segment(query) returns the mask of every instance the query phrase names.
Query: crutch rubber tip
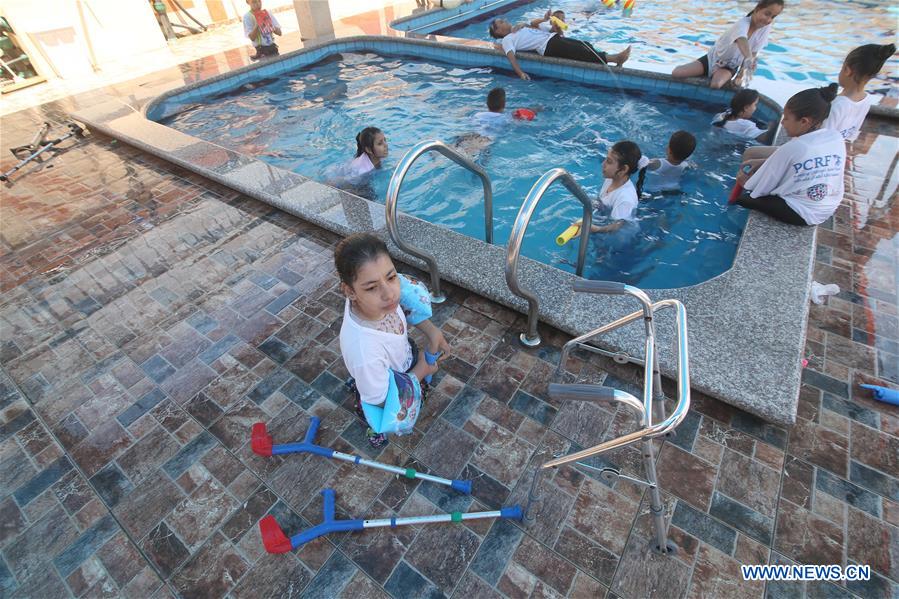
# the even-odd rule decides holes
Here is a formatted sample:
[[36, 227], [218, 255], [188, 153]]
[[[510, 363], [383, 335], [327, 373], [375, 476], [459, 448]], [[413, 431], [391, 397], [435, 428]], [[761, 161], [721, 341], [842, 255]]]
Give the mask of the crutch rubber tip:
[[272, 438], [267, 432], [265, 423], [255, 423], [252, 427], [251, 446], [254, 453], [262, 456], [269, 457], [272, 455], [273, 443]]
[[522, 509], [520, 505], [516, 505], [500, 509], [500, 516], [503, 518], [509, 518], [517, 520], [522, 520], [523, 516]]
[[451, 488], [462, 493], [467, 495], [471, 493], [472, 486], [472, 482], [469, 480], [453, 480], [451, 483]]
[[283, 531], [272, 514], [260, 519], [259, 525], [260, 531], [264, 546], [267, 552], [272, 553], [286, 553], [292, 551], [292, 546], [290, 540]]

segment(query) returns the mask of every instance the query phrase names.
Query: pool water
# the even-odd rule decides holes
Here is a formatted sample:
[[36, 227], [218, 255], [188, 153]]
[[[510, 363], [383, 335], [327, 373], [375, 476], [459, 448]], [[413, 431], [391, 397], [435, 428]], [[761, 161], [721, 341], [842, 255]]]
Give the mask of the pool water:
[[[669, 135], [679, 128], [695, 133], [699, 145], [690, 160], [700, 166], [685, 176], [682, 193], [656, 195], [639, 203], [639, 232], [630, 240], [593, 235], [585, 277], [615, 280], [650, 288], [680, 287], [700, 283], [730, 268], [748, 213], [726, 203], [743, 145], [708, 123], [719, 107], [643, 93], [620, 91], [543, 78], [538, 82], [524, 82], [484, 68], [463, 68], [405, 57], [347, 53], [276, 79], [248, 84], [235, 91], [207, 97], [202, 103], [178, 106], [167, 100], [165, 125], [323, 182], [331, 178], [335, 166], [353, 159], [356, 133], [366, 126], [377, 126], [387, 134], [390, 155], [368, 184], [350, 189], [383, 204], [389, 179], [398, 160], [419, 141], [433, 139], [448, 141], [478, 130], [470, 116], [484, 109], [487, 91], [498, 84], [506, 88], [509, 110], [519, 107], [543, 108], [532, 122], [512, 122], [475, 158], [488, 171], [494, 186], [494, 241], [505, 246], [521, 203], [536, 180], [551, 167], [563, 167], [571, 173], [592, 197], [601, 188], [601, 163], [614, 141], [634, 139], [649, 157], [663, 156]], [[418, 159], [404, 182], [399, 210], [475, 238], [484, 239], [483, 191], [476, 176], [435, 153]], [[581, 206], [559, 183], [548, 191], [535, 214], [523, 243], [523, 255], [574, 272], [577, 243], [558, 248], [555, 237], [581, 214]]]
[[[689, 2], [674, 2], [658, 0], [638, 0], [630, 17], [623, 17], [620, 6], [607, 10], [599, 0], [539, 0], [491, 15], [483, 20], [435, 32], [443, 35], [473, 39], [492, 40], [487, 33], [489, 21], [499, 16], [515, 23], [542, 17], [548, 8], [564, 10], [570, 27], [565, 35], [592, 42], [601, 50], [616, 52], [628, 44], [633, 44], [632, 58], [644, 62], [674, 66], [702, 56], [735, 21], [749, 12], [756, 3], [747, 1], [693, 0]], [[845, 56], [858, 45], [895, 43], [899, 6], [894, 0], [787, 0], [785, 9], [775, 21], [766, 47], [760, 54], [755, 77], [813, 85], [835, 82]], [[899, 58], [894, 56], [868, 85], [868, 90], [885, 93], [899, 85]]]

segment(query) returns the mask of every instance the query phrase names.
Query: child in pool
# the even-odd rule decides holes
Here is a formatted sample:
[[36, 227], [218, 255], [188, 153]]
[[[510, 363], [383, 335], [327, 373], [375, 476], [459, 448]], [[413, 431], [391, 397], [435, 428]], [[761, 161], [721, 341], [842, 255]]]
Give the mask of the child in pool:
[[587, 62], [604, 64], [613, 63], [621, 67], [629, 58], [631, 46], [616, 54], [608, 54], [597, 50], [589, 43], [571, 38], [563, 37], [555, 33], [532, 28], [523, 23], [513, 26], [509, 21], [499, 18], [492, 21], [489, 27], [489, 34], [500, 41], [499, 50], [506, 55], [515, 73], [522, 79], [529, 80], [530, 76], [521, 69], [515, 56], [517, 51], [535, 51], [541, 56], [555, 57]]
[[830, 112], [830, 104], [836, 94], [836, 83], [824, 88], [802, 90], [790, 98], [784, 107], [782, 123], [786, 132], [792, 139], [776, 149], [767, 159], [751, 159], [743, 163], [736, 182], [747, 191], [735, 201], [744, 207], [761, 211], [787, 224], [815, 226], [828, 219], [840, 205], [844, 189], [843, 176], [846, 148], [839, 132], [822, 127]]
[[274, 35], [282, 36], [280, 25], [275, 17], [268, 11], [261, 8], [261, 0], [246, 0], [251, 10], [243, 16], [243, 23], [245, 35], [251, 40], [255, 49], [255, 54], [250, 56], [250, 60], [257, 60], [265, 56], [277, 56], [279, 52], [274, 40]]
[[384, 418], [395, 421], [395, 432], [402, 434], [410, 432], [418, 416], [424, 388], [421, 382], [438, 371], [437, 363], [429, 364], [424, 353], [418, 351], [414, 342], [408, 335], [408, 324], [415, 326], [427, 337], [427, 349], [431, 354], [448, 353], [450, 348], [442, 333], [430, 320], [431, 310], [428, 291], [422, 284], [397, 273], [384, 242], [372, 234], [363, 233], [350, 236], [338, 243], [334, 256], [336, 269], [340, 278], [340, 289], [346, 297], [344, 313], [339, 340], [343, 361], [354, 382], [357, 412], [368, 422], [367, 436], [371, 446], [378, 447], [387, 442], [381, 424], [370, 420], [371, 405], [384, 407]]
[[533, 118], [540, 109], [540, 107], [536, 107], [529, 109], [516, 109], [510, 113], [505, 112], [506, 104], [506, 92], [504, 88], [498, 87], [490, 90], [486, 99], [486, 103], [488, 110], [475, 113], [472, 118], [482, 130], [485, 135], [490, 135], [489, 131], [499, 129], [509, 124], [513, 118], [523, 118], [529, 120]]
[[[636, 186], [630, 181], [630, 176], [637, 171], [642, 155], [639, 145], [631, 141], [620, 141], [613, 145], [602, 165], [602, 173], [604, 180], [599, 196], [593, 202], [594, 219], [608, 221], [603, 225], [591, 224], [591, 233], [612, 233], [623, 229], [636, 230], [636, 211], [646, 172], [641, 169]], [[581, 225], [583, 219], [579, 219], [574, 225]], [[580, 228], [575, 237], [581, 234]]]
[[857, 138], [864, 120], [873, 101], [873, 97], [864, 91], [865, 86], [882, 68], [884, 64], [896, 51], [896, 46], [892, 44], [879, 45], [868, 44], [854, 49], [847, 56], [840, 71], [838, 81], [843, 90], [832, 103], [830, 113], [823, 127], [839, 131], [845, 141], [853, 141]]
[[648, 175], [647, 188], [656, 191], [670, 191], [679, 190], [681, 179], [688, 166], [687, 159], [692, 155], [696, 146], [696, 138], [688, 132], [681, 130], [672, 134], [667, 145], [665, 158], [649, 159], [645, 156], [640, 158], [639, 166], [641, 174]]
[[751, 89], [742, 89], [735, 93], [731, 100], [729, 109], [716, 115], [712, 121], [713, 125], [721, 128], [733, 135], [745, 140], [754, 140], [763, 143], [771, 143], [772, 134], [776, 131], [776, 123], [772, 123], [767, 129], [761, 129], [751, 118], [757, 108], [759, 101], [759, 92]]
[[539, 29], [546, 32], [551, 32], [556, 34], [560, 37], [564, 35], [562, 28], [555, 21], [550, 18], [553, 17], [560, 22], [564, 24], [566, 23], [565, 13], [561, 10], [551, 11], [551, 9], [547, 11], [542, 19], [535, 19], [530, 22], [530, 27]]
[[759, 0], [754, 9], [744, 17], [740, 19], [723, 35], [717, 40], [713, 48], [704, 56], [687, 64], [676, 67], [672, 73], [674, 78], [699, 77], [708, 77], [710, 87], [714, 89], [721, 88], [741, 72], [735, 83], [739, 83], [744, 73], [751, 74], [755, 70], [758, 52], [767, 44], [768, 36], [774, 20], [784, 9], [784, 0]]
[[381, 168], [383, 160], [387, 157], [389, 148], [384, 133], [376, 127], [366, 127], [356, 135], [357, 148], [355, 158], [347, 165], [346, 173], [347, 179], [358, 179], [376, 169]]

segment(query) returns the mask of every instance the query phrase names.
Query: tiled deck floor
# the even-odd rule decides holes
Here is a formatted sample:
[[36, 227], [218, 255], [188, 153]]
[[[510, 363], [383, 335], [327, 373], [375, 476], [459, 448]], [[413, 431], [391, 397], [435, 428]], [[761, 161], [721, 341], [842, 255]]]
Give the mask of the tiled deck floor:
[[[899, 207], [893, 197], [866, 211], [860, 198], [876, 196], [896, 150], [897, 128], [874, 123], [862, 135], [847, 204], [820, 233], [816, 279], [840, 284], [845, 292], [812, 310], [799, 423], [789, 431], [699, 395], [675, 439], [661, 448], [660, 471], [675, 539], [683, 549], [677, 557], [655, 558], [642, 552], [649, 533], [645, 499], [638, 488], [620, 481], [613, 488], [582, 472], [564, 468], [543, 486], [537, 522], [526, 527], [505, 521], [379, 530], [323, 538], [289, 555], [266, 555], [256, 522], [270, 512], [291, 532], [320, 520], [320, 488], [335, 488], [339, 512], [355, 517], [484, 509], [524, 499], [535, 462], [619, 434], [634, 423], [621, 412], [549, 400], [544, 389], [565, 337], [547, 330], [543, 349], [523, 350], [514, 342], [523, 317], [453, 287], [436, 317], [454, 347], [414, 433], [373, 454], [348, 406], [337, 342], [342, 307], [330, 256], [337, 237], [104, 137], [91, 136], [55, 160], [55, 167], [29, 173], [3, 191], [0, 408], [0, 595], [14, 597], [122, 596], [129, 597], [472, 597], [899, 597], [899, 416], [896, 409], [862, 398], [859, 382], [899, 383], [896, 277]], [[250, 424], [266, 420], [277, 443], [300, 438], [312, 414], [322, 417], [321, 443], [338, 449], [475, 480], [473, 499], [422, 484], [314, 457], [258, 458], [249, 450]], [[745, 583], [738, 564], [791, 563], [871, 565], [874, 575], [868, 583]], [[2, 119], [2, 168], [12, 164], [7, 147], [28, 141], [41, 119], [63, 120], [58, 106], [48, 105]], [[568, 367], [584, 381], [606, 376], [598, 361], [577, 358]], [[631, 447], [607, 459], [636, 474], [639, 453]]]

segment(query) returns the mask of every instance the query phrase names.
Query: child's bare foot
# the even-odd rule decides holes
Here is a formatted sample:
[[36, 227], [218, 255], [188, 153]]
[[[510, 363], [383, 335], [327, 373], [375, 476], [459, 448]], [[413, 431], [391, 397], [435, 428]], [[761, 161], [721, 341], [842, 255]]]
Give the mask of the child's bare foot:
[[613, 63], [617, 66], [622, 66], [629, 58], [631, 50], [631, 46], [628, 46], [625, 50], [613, 56], [609, 57], [609, 62]]

